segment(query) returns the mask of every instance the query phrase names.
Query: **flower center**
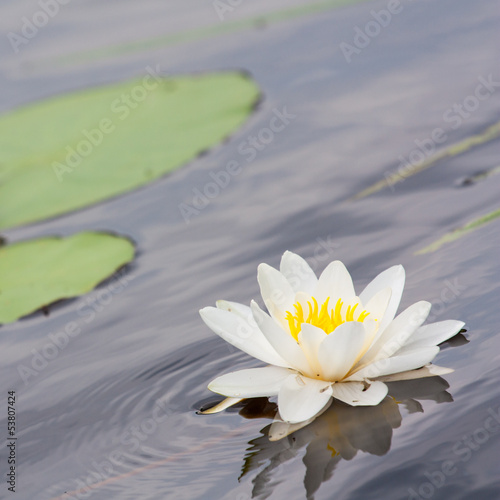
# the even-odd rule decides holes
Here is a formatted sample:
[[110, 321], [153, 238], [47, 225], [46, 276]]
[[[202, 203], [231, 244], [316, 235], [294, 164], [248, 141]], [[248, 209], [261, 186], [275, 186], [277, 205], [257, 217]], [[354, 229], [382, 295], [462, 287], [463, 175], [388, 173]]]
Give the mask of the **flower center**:
[[295, 313], [287, 311], [285, 318], [288, 322], [291, 335], [297, 340], [303, 323], [307, 323], [322, 329], [327, 334], [333, 332], [337, 327], [346, 322], [353, 321], [363, 322], [370, 313], [364, 310], [354, 320], [354, 315], [359, 304], [347, 307], [343, 314], [342, 309], [343, 303], [341, 299], [338, 300], [334, 308], [329, 308], [329, 296], [320, 308], [316, 299], [312, 296], [312, 300], [307, 302], [309, 311], [306, 318], [302, 306], [299, 301], [294, 304]]

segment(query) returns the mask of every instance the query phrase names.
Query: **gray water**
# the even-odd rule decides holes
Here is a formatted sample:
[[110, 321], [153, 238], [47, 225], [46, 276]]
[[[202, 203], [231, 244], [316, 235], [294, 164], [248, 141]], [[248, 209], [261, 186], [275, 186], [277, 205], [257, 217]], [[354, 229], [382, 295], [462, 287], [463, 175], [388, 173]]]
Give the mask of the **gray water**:
[[[500, 498], [499, 456], [500, 406], [499, 267], [500, 222], [493, 222], [430, 254], [414, 253], [451, 230], [499, 207], [500, 175], [466, 184], [463, 179], [499, 166], [498, 139], [437, 163], [434, 167], [356, 202], [348, 199], [399, 166], [399, 155], [406, 157], [439, 126], [446, 134], [445, 147], [478, 133], [499, 120], [500, 93], [497, 86], [461, 123], [444, 119], [448, 110], [474, 93], [480, 77], [499, 82], [497, 37], [500, 2], [488, 0], [401, 1], [402, 10], [348, 63], [339, 46], [343, 42], [353, 44], [355, 26], [363, 28], [388, 2], [371, 1], [273, 23], [264, 21], [266, 13], [307, 2], [244, 2], [220, 22], [210, 1], [72, 1], [15, 54], [7, 36], [40, 9], [38, 2], [4, 0], [0, 6], [0, 111], [53, 95], [135, 77], [151, 65], [171, 74], [234, 68], [248, 70], [262, 89], [263, 101], [244, 126], [226, 143], [146, 188], [58, 219], [4, 232], [9, 241], [88, 230], [109, 230], [134, 239], [138, 258], [116, 278], [123, 281], [120, 293], [108, 294], [110, 280], [90, 295], [52, 307], [49, 316], [38, 314], [1, 328], [0, 371], [6, 407], [6, 390], [17, 390], [18, 426], [18, 491], [14, 496], [5, 485], [6, 457], [2, 448], [0, 498], [46, 500], [58, 498], [125, 499], [295, 499], [311, 497], [336, 500], [430, 498], [461, 500]], [[367, 409], [333, 408], [320, 420], [282, 441], [270, 443], [265, 434], [275, 407], [263, 400], [213, 416], [196, 415], [198, 409], [219, 399], [205, 388], [209, 380], [232, 369], [257, 366], [261, 363], [231, 348], [205, 327], [196, 311], [222, 298], [246, 303], [259, 296], [255, 269], [261, 261], [276, 266], [285, 249], [301, 253], [319, 273], [330, 260], [341, 259], [352, 273], [358, 290], [384, 268], [401, 262], [408, 271], [402, 308], [422, 298], [433, 302], [432, 320], [459, 319], [466, 322], [466, 335], [444, 345], [435, 363], [455, 369], [453, 374], [419, 383], [393, 384], [390, 398], [380, 407]], [[202, 190], [233, 159], [243, 170], [186, 224], [178, 205], [192, 203], [195, 189]], [[171, 34], [255, 17], [257, 21], [246, 28], [175, 44], [139, 42]], [[74, 320], [82, 330], [49, 361], [24, 380], [19, 374], [67, 323]], [[275, 109], [295, 116], [249, 163], [240, 145], [268, 125]], [[88, 51], [122, 46], [108, 53]]]

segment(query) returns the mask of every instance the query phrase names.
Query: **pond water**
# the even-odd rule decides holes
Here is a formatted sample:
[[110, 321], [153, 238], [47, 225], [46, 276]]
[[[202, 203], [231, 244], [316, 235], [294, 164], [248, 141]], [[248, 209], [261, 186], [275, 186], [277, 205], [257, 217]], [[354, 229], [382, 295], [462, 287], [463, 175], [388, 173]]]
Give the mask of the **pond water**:
[[[51, 221], [6, 231], [3, 235], [10, 241], [91, 229], [112, 231], [134, 239], [138, 256], [130, 266], [89, 295], [52, 307], [48, 316], [37, 314], [1, 328], [0, 370], [6, 407], [7, 390], [17, 391], [18, 432], [18, 499], [42, 500], [78, 498], [105, 499], [211, 499], [248, 500], [252, 498], [380, 499], [433, 498], [458, 500], [500, 498], [500, 405], [499, 266], [500, 222], [496, 220], [429, 254], [414, 254], [453, 229], [500, 208], [500, 175], [478, 176], [499, 166], [498, 138], [440, 160], [430, 168], [362, 199], [352, 200], [357, 193], [397, 170], [400, 161], [458, 143], [498, 123], [500, 102], [497, 35], [500, 2], [488, 0], [401, 1], [385, 27], [376, 28], [373, 14], [388, 8], [389, 1], [369, 1], [333, 8], [334, 2], [325, 2], [320, 9], [305, 1], [243, 2], [220, 20], [211, 1], [76, 1], [59, 6], [59, 12], [15, 53], [8, 37], [40, 10], [39, 2], [6, 0], [0, 5], [0, 108], [2, 112], [44, 97], [141, 75], [149, 65], [166, 75], [233, 68], [247, 70], [262, 88], [262, 102], [250, 119], [226, 142], [175, 173], [130, 194]], [[408, 271], [402, 308], [422, 298], [433, 302], [432, 320], [459, 319], [466, 322], [466, 335], [444, 345], [435, 363], [456, 369], [444, 378], [390, 386], [393, 398], [376, 408], [354, 409], [335, 405], [312, 425], [273, 443], [266, 435], [274, 409], [272, 402], [259, 400], [213, 416], [197, 415], [196, 410], [220, 399], [205, 388], [209, 380], [224, 372], [262, 364], [227, 345], [203, 325], [197, 311], [221, 298], [247, 303], [258, 296], [255, 267], [262, 261], [275, 266], [286, 249], [302, 254], [318, 273], [334, 258], [345, 262], [359, 290], [381, 270], [401, 262]], [[81, 329], [48, 361], [38, 354], [73, 320]], [[190, 205], [203, 190], [212, 197], [185, 221], [179, 205]], [[276, 115], [285, 116], [283, 129], [270, 137], [262, 132]], [[354, 46], [357, 28], [374, 32], [361, 49]], [[231, 160], [239, 163], [242, 172], [228, 177], [221, 174]], [[347, 60], [340, 45], [344, 42], [357, 48]], [[438, 127], [447, 139], [438, 144], [431, 136]], [[470, 99], [481, 84], [484, 100]], [[4, 481], [0, 498], [12, 498]], [[28, 375], [20, 376], [20, 367], [36, 368]], [[7, 459], [3, 448], [1, 468], [5, 477]], [[221, 187], [207, 187], [219, 175]]]

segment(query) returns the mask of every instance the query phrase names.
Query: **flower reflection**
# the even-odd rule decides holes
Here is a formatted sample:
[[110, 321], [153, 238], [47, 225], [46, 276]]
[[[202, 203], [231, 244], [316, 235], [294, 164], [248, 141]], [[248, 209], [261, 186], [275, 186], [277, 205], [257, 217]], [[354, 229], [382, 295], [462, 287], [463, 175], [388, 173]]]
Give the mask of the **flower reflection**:
[[[240, 479], [255, 471], [258, 471], [252, 481], [253, 485], [252, 497], [266, 498], [271, 495], [274, 484], [273, 473], [278, 466], [294, 458], [298, 455], [303, 455], [302, 461], [305, 467], [304, 484], [308, 500], [312, 499], [321, 484], [331, 478], [338, 463], [342, 460], [351, 460], [357, 455], [358, 450], [378, 456], [386, 454], [390, 450], [393, 430], [400, 427], [402, 420], [400, 405], [404, 406], [408, 412], [423, 412], [422, 404], [417, 400], [433, 400], [438, 403], [454, 401], [446, 390], [449, 386], [445, 380], [439, 377], [388, 383], [389, 395], [376, 407], [354, 407], [335, 401], [319, 416], [311, 423], [290, 424], [283, 422], [275, 421], [261, 430], [263, 435], [249, 442]], [[239, 413], [246, 418], [274, 418], [278, 407], [264, 398], [260, 398], [246, 401]]]

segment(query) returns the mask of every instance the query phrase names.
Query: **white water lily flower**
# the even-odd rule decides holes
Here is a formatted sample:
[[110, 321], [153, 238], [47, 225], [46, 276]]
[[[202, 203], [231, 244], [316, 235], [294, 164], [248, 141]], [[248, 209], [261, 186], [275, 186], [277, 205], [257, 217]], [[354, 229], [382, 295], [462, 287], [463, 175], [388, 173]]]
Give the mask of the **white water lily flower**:
[[464, 327], [464, 322], [449, 320], [423, 326], [432, 305], [425, 301], [417, 302], [395, 317], [404, 287], [405, 275], [403, 266], [394, 266], [381, 273], [357, 297], [349, 271], [340, 261], [331, 262], [318, 278], [304, 259], [292, 252], [284, 252], [279, 271], [264, 263], [258, 266], [258, 280], [263, 300], [269, 313], [264, 312], [253, 300], [250, 307], [237, 303], [218, 300], [217, 307], [206, 307], [199, 312], [207, 326], [229, 343], [269, 365], [222, 375], [211, 382], [207, 388], [229, 398], [209, 412], [219, 411], [245, 398], [278, 396], [279, 417], [287, 423], [298, 423], [314, 418], [329, 404], [332, 397], [353, 406], [375, 406], [386, 397], [388, 389], [384, 382], [445, 374], [454, 371], [429, 364], [439, 352], [438, 345], [456, 334]]

